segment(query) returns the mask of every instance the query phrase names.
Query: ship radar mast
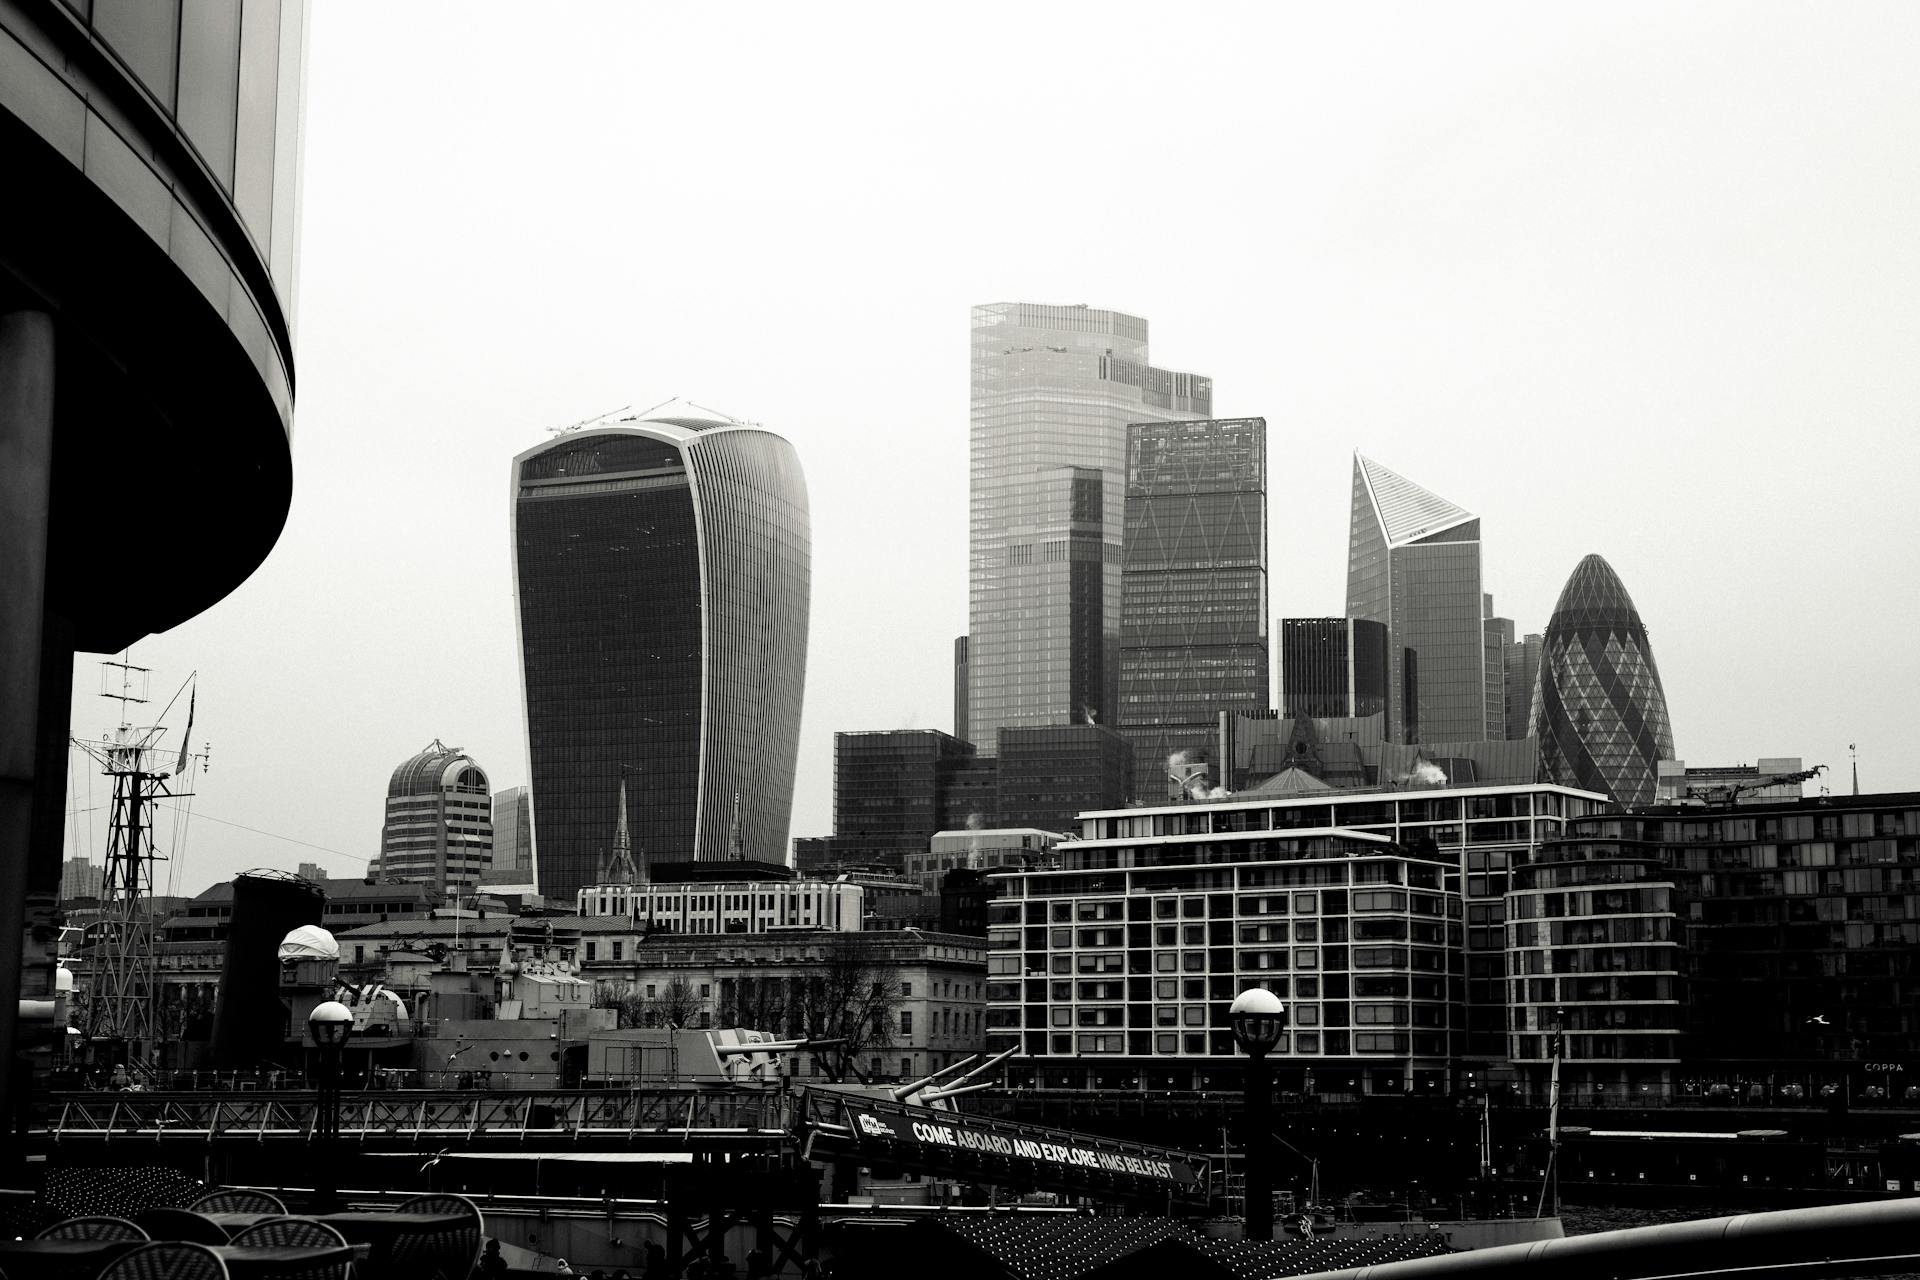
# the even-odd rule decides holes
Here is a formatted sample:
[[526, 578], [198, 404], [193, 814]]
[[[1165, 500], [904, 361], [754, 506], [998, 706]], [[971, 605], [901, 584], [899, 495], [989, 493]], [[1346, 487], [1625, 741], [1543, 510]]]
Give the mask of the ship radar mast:
[[155, 844], [153, 811], [160, 798], [185, 799], [195, 794], [176, 781], [197, 759], [204, 771], [208, 752], [192, 753], [191, 736], [197, 701], [197, 673], [191, 674], [161, 715], [172, 708], [181, 692], [189, 693], [188, 723], [177, 754], [161, 751], [160, 740], [167, 731], [160, 723], [142, 727], [131, 724], [132, 707], [146, 704], [151, 670], [131, 664], [124, 653], [121, 660], [102, 662], [102, 696], [121, 703], [120, 725], [97, 742], [75, 738], [74, 743], [100, 764], [114, 786], [101, 896], [101, 923], [88, 968], [90, 980], [85, 1024], [86, 1048], [96, 1064], [114, 1063], [139, 1072], [154, 1068], [166, 1030], [160, 1018], [153, 909], [156, 864], [168, 858]]

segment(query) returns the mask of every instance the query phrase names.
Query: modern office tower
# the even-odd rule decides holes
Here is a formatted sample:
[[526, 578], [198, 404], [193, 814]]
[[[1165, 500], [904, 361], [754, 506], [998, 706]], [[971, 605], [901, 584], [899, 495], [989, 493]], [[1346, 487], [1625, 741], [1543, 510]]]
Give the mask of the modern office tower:
[[807, 495], [799, 459], [787, 440], [755, 426], [676, 416], [584, 427], [518, 455], [513, 464], [513, 538], [537, 874], [541, 895], [566, 901], [597, 877], [613, 836], [621, 781], [627, 782], [629, 828], [635, 862], [740, 859], [785, 863], [808, 638], [810, 540]]
[[1074, 830], [1079, 812], [1113, 807], [1125, 803], [1134, 777], [1133, 745], [1119, 733], [1103, 725], [1069, 724], [1034, 728], [1003, 728], [999, 735], [997, 800], [1002, 825], [1062, 832]]
[[494, 841], [493, 860], [483, 882], [490, 884], [531, 884], [534, 876], [531, 810], [528, 787], [516, 786], [496, 792], [492, 798]]
[[[69, 725], [75, 651], [108, 653], [200, 614], [247, 579], [280, 537], [291, 501], [294, 347], [307, 11], [304, 0], [182, 5], [179, 0], [112, 0], [94, 4], [0, 4], [0, 147], [9, 198], [0, 217], [0, 610], [0, 935], [0, 1061], [40, 1071], [48, 1064], [47, 1037], [15, 1041], [20, 1002], [54, 1000], [56, 907], [63, 866]], [[128, 538], [120, 514], [154, 509], [156, 501], [191, 529], [192, 552], [157, 564]], [[12, 1071], [0, 1084], [0, 1114], [16, 1114], [7, 1093], [27, 1075]]]
[[1351, 618], [1289, 618], [1280, 620], [1281, 678], [1281, 718], [1361, 718], [1383, 713], [1387, 709], [1389, 672], [1387, 627], [1382, 622]]
[[300, 878], [317, 883], [327, 881], [329, 877], [326, 868], [315, 862], [299, 862], [296, 873]]
[[973, 308], [971, 333], [968, 737], [991, 753], [1000, 728], [1114, 721], [1118, 694], [1126, 425], [1140, 420], [1205, 418], [1211, 409], [1211, 380], [1150, 366], [1145, 319], [1081, 306], [998, 303]]
[[1566, 584], [1545, 632], [1537, 694], [1532, 708], [1531, 731], [1539, 740], [1542, 779], [1607, 794], [1624, 806], [1645, 805], [1654, 800], [1659, 762], [1676, 756], [1664, 694], [1643, 623], [1617, 574], [1598, 554], [1584, 557]]
[[60, 900], [66, 901], [78, 898], [98, 898], [102, 892], [104, 881], [104, 867], [92, 863], [86, 857], [68, 858], [63, 865], [59, 893]]
[[954, 772], [974, 758], [974, 745], [931, 729], [835, 733], [834, 823], [836, 836], [868, 838], [885, 843], [887, 848], [920, 851], [934, 833], [954, 823], [947, 804], [948, 784]]
[[[1479, 518], [1356, 452], [1352, 484], [1347, 615], [1386, 623], [1390, 633], [1388, 736], [1392, 741], [1482, 741], [1489, 736]], [[1418, 653], [1417, 691], [1409, 698], [1405, 656], [1408, 649]]]
[[472, 892], [492, 860], [493, 828], [488, 777], [470, 756], [436, 741], [397, 767], [391, 775], [381, 839], [380, 878], [385, 879], [429, 885], [434, 894]]
[[972, 741], [968, 736], [969, 686], [968, 637], [960, 636], [954, 640], [954, 688], [953, 737], [963, 741]]
[[1531, 705], [1543, 643], [1543, 635], [1531, 633], [1508, 645], [1504, 659], [1505, 681], [1504, 694], [1505, 737], [1512, 741], [1528, 737]]
[[1486, 736], [1492, 740], [1506, 737], [1506, 714], [1508, 675], [1506, 668], [1506, 655], [1515, 638], [1514, 620], [1494, 616], [1492, 594], [1483, 594], [1483, 629], [1486, 707], [1485, 716]]
[[1127, 427], [1118, 706], [1109, 719], [1135, 746], [1134, 796], [1141, 798], [1169, 795], [1168, 761], [1182, 753], [1208, 753], [1217, 735], [1219, 713], [1265, 709], [1269, 704], [1269, 662], [1266, 613], [1266, 422], [1261, 418], [1134, 423]]

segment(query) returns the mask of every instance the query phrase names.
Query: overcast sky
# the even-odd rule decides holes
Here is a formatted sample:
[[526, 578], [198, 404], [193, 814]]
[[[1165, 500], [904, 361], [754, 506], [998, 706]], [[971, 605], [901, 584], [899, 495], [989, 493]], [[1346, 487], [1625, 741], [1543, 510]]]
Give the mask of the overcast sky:
[[[1580, 556], [1601, 552], [1625, 581], [1650, 631], [1681, 757], [1696, 765], [1792, 755], [1833, 767], [1841, 791], [1856, 742], [1863, 790], [1920, 789], [1915, 635], [1920, 403], [1920, 6], [1893, 4], [1320, 5], [570, 6], [316, 4], [310, 37], [293, 510], [277, 549], [248, 582], [200, 618], [134, 647], [160, 702], [198, 670], [196, 741], [212, 744], [176, 882], [187, 893], [248, 867], [315, 862], [357, 876], [377, 849], [388, 774], [435, 737], [468, 750], [501, 788], [527, 779], [509, 562], [509, 460], [553, 426], [678, 396], [785, 434], [803, 458], [813, 506], [813, 624], [793, 834], [830, 832], [834, 730], [951, 726], [951, 640], [966, 630], [967, 309], [987, 300], [1087, 303], [1148, 317], [1154, 363], [1211, 375], [1218, 414], [1268, 419], [1271, 606], [1277, 617], [1342, 612], [1351, 456], [1356, 448], [1483, 518], [1485, 577], [1500, 613], [1537, 632]], [[105, 780], [77, 761], [70, 845], [100, 859], [105, 843]], [[117, 719], [87, 654], [76, 665], [75, 733], [92, 738]], [[191, 523], [218, 538], [218, 512]]]

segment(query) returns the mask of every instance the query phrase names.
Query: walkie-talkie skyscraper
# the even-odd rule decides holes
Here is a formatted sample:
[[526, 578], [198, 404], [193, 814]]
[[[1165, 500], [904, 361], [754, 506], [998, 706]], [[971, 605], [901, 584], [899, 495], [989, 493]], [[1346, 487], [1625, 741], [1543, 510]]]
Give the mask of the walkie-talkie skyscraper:
[[802, 469], [790, 443], [769, 431], [740, 424], [677, 416], [585, 428], [520, 454], [513, 463], [513, 537], [537, 879], [541, 894], [567, 902], [597, 877], [612, 843], [623, 778], [636, 862], [744, 859], [784, 863], [792, 800], [808, 636], [810, 569], [809, 511]]

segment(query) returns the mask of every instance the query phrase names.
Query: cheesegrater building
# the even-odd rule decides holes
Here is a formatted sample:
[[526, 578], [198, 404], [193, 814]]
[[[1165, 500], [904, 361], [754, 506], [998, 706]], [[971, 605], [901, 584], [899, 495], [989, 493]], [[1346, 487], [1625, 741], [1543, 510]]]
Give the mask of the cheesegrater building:
[[1562, 592], [1545, 633], [1532, 708], [1532, 732], [1538, 741], [1542, 778], [1611, 795], [1622, 805], [1644, 805], [1655, 801], [1659, 761], [1675, 758], [1674, 745], [1663, 689], [1641, 618], [1616, 573], [1602, 557], [1590, 554], [1579, 563]]
[[634, 860], [643, 877], [650, 862], [737, 859], [785, 863], [808, 637], [810, 541], [807, 495], [798, 456], [786, 439], [753, 426], [678, 416], [586, 428], [520, 454], [513, 463], [513, 538], [537, 883], [543, 896], [568, 900], [597, 880], [612, 846], [623, 779]]
[[1109, 724], [1117, 720], [1127, 425], [1147, 419], [1204, 419], [1212, 407], [1210, 379], [1151, 367], [1145, 319], [1081, 306], [999, 303], [974, 307], [971, 333], [969, 599], [966, 736], [986, 755], [996, 749], [1000, 728], [1054, 726], [1090, 719]]

